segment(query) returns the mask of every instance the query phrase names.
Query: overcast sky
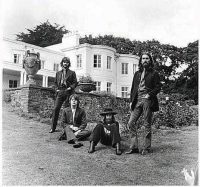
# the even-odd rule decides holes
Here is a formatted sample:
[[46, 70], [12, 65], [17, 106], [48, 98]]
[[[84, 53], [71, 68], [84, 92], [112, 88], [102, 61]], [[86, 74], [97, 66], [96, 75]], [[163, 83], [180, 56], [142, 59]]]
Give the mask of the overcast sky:
[[82, 36], [90, 34], [94, 36], [98, 35], [111, 34], [128, 38], [132, 40], [136, 39], [142, 41], [155, 39], [160, 41], [161, 43], [170, 44], [181, 47], [187, 46], [188, 43], [199, 39], [200, 31], [200, 9], [200, 0], [3, 0], [3, 35], [9, 38], [16, 39], [15, 34], [22, 32], [26, 32], [26, 28], [31, 29], [47, 20], [49, 20], [51, 24], [56, 23], [64, 25], [66, 29], [73, 31], [78, 31]]

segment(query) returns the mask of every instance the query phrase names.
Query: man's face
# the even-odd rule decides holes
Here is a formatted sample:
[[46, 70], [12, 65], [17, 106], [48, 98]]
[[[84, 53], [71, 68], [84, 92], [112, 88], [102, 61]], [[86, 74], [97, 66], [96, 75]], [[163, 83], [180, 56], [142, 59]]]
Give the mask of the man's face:
[[75, 107], [76, 105], [77, 107], [78, 102], [73, 96], [71, 100], [70, 103], [71, 101], [71, 106]]
[[70, 65], [69, 61], [63, 61], [63, 68], [68, 69]]
[[143, 68], [149, 67], [150, 63], [150, 59], [148, 55], [144, 54], [143, 56], [142, 54], [142, 61], [141, 61], [143, 66], [145, 67]]
[[107, 123], [111, 123], [112, 121], [112, 114], [107, 114], [106, 117], [106, 121]]

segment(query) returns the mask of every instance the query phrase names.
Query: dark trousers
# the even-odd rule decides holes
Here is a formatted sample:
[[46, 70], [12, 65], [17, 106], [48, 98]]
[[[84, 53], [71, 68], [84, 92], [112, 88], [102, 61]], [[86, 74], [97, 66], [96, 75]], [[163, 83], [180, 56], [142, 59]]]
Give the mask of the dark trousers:
[[144, 123], [142, 127], [141, 128], [141, 141], [142, 149], [150, 149], [151, 145], [151, 124], [153, 113], [150, 108], [151, 100], [146, 99], [143, 99], [139, 100], [135, 108], [131, 113], [131, 115], [128, 123], [130, 132], [130, 137], [131, 143], [130, 147], [131, 149], [138, 148], [138, 127], [137, 123], [136, 123], [142, 113], [143, 113], [144, 119]]
[[64, 129], [65, 137], [66, 135], [66, 140], [70, 141], [71, 140], [82, 140], [90, 136], [91, 132], [87, 130], [83, 130], [80, 132], [75, 136], [74, 131], [68, 126], [67, 125]]
[[69, 98], [71, 94], [69, 92], [62, 90], [60, 91], [59, 91], [56, 97], [55, 104], [53, 111], [52, 118], [52, 122], [51, 129], [54, 130], [56, 129], [58, 119], [60, 110], [62, 106], [62, 105], [65, 101], [65, 107], [69, 106]]
[[90, 141], [93, 141], [95, 146], [97, 145], [99, 141], [103, 144], [106, 145], [112, 145], [113, 147], [117, 144], [115, 143], [120, 143], [121, 138], [120, 137], [119, 130], [119, 126], [116, 124], [114, 123], [109, 126], [110, 128], [110, 133], [109, 135], [105, 133], [103, 124], [97, 124], [97, 125], [94, 129], [90, 137]]

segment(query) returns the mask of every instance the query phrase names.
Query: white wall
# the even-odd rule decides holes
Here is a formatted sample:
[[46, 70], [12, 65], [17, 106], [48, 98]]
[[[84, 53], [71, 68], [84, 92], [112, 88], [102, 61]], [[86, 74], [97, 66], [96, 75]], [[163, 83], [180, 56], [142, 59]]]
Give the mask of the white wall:
[[17, 80], [17, 86], [20, 86], [20, 78], [21, 77], [12, 75], [4, 74], [3, 75], [3, 89], [5, 89], [9, 88], [9, 80]]
[[[65, 56], [68, 56], [71, 60], [72, 64], [71, 69], [75, 71], [77, 75], [78, 79], [81, 75], [88, 75], [88, 74], [92, 77], [94, 81], [98, 81], [101, 82], [101, 91], [106, 91], [107, 89], [107, 82], [108, 82], [112, 83], [111, 90], [114, 94], [116, 94], [121, 97], [121, 87], [128, 87], [130, 92], [133, 76], [133, 64], [138, 64], [139, 57], [132, 55], [121, 55], [120, 54], [118, 58], [115, 58], [116, 52], [116, 50], [112, 48], [105, 46], [93, 45], [87, 44], [83, 44], [77, 47], [66, 49], [64, 50], [65, 54]], [[101, 67], [99, 68], [94, 68], [94, 55], [101, 55]], [[77, 54], [82, 54], [82, 65], [83, 67], [78, 69], [77, 66], [77, 62], [76, 55], [79, 55]], [[122, 63], [128, 63], [128, 74], [124, 75], [121, 73], [122, 69]], [[107, 56], [111, 56], [111, 69], [107, 69]]]

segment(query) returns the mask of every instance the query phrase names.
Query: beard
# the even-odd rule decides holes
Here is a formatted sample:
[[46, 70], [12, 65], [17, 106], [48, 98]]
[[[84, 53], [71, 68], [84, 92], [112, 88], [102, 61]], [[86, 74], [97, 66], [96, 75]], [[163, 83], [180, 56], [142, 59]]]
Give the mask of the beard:
[[114, 121], [111, 119], [105, 119], [105, 122], [108, 124], [110, 124]]
[[65, 69], [69, 69], [69, 65], [63, 65], [64, 70]]

